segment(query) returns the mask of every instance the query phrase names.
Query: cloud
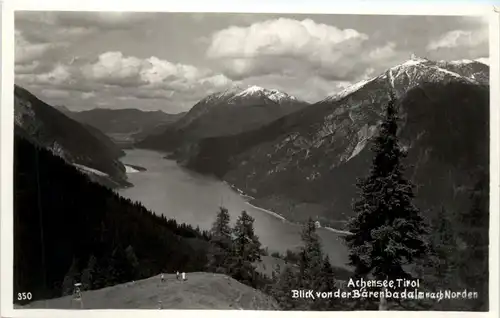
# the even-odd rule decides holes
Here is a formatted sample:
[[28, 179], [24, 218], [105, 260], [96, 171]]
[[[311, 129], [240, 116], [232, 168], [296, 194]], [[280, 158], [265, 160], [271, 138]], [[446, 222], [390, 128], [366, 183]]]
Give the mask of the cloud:
[[310, 19], [300, 21], [286, 18], [280, 18], [261, 22], [257, 22], [247, 27], [239, 27], [233, 26], [214, 33], [211, 38], [211, 43], [206, 52], [207, 58], [219, 60], [225, 71], [230, 77], [237, 78], [275, 73], [277, 72], [288, 73], [303, 69], [316, 70], [327, 68], [332, 69], [346, 57], [352, 57], [356, 54], [363, 43], [367, 40], [368, 36], [353, 29], [340, 29], [336, 27], [324, 24], [319, 24]]
[[44, 89], [43, 91], [42, 89], [42, 94], [47, 97], [50, 98], [58, 99], [62, 98], [66, 98], [70, 96], [70, 94], [68, 91], [56, 89]]
[[86, 27], [90, 25], [100, 29], [129, 29], [137, 26], [137, 25], [145, 22], [152, 18], [154, 14], [150, 13], [124, 12], [66, 12], [62, 14], [57, 15], [57, 24], [65, 26], [77, 26]]
[[[32, 61], [30, 62], [24, 61], [28, 63], [25, 64], [17, 62], [19, 63], [15, 65], [15, 74], [31, 74], [35, 73], [38, 68], [40, 67], [41, 63], [38, 61]], [[20, 61], [24, 60], [20, 58], [19, 61]]]
[[58, 63], [51, 71], [45, 73], [37, 74], [16, 74], [16, 80], [29, 84], [41, 86], [54, 87], [63, 87], [70, 84], [74, 81], [68, 68]]
[[16, 11], [15, 16], [16, 64], [32, 63], [35, 60], [46, 58], [46, 62], [57, 62], [62, 49], [68, 48], [73, 44], [78, 43], [86, 38], [106, 31], [121, 30], [125, 30], [133, 28], [153, 17], [152, 14], [121, 12], [44, 12]]
[[86, 29], [90, 28], [97, 29], [129, 29], [149, 20], [152, 18], [153, 13], [121, 12], [80, 12], [74, 11], [66, 12], [59, 12], [55, 11], [49, 12], [41, 12], [17, 11], [15, 17], [17, 23], [35, 24], [60, 27], [64, 28], [81, 29]]
[[96, 96], [95, 92], [85, 92], [81, 93], [81, 98], [85, 100], [88, 99], [92, 98]]
[[430, 42], [427, 47], [428, 50], [448, 49], [461, 48], [466, 48], [475, 47], [488, 42], [489, 38], [487, 32], [479, 32], [459, 30], [454, 30], [448, 32], [444, 34], [438, 38]]
[[146, 84], [146, 82], [142, 81], [140, 74], [144, 67], [144, 61], [134, 57], [124, 57], [121, 52], [107, 52], [100, 55], [95, 63], [89, 64], [82, 67], [82, 75], [87, 79], [93, 81], [98, 81], [104, 84], [123, 86], [136, 86]]
[[[411, 53], [437, 60], [475, 59], [485, 62], [488, 56], [488, 26], [485, 19], [480, 17], [359, 16], [325, 15], [288, 15], [284, 18], [276, 14], [174, 13], [80, 12], [16, 12], [16, 63], [15, 67], [16, 81], [27, 88], [60, 104], [88, 108], [99, 104], [115, 107], [163, 108], [185, 110], [210, 93], [222, 90], [234, 83], [244, 86], [253, 84], [270, 88], [276, 88], [314, 103], [356, 81], [376, 76], [388, 68], [409, 59]], [[59, 91], [67, 91], [71, 95], [67, 98]]]
[[217, 67], [227, 76], [234, 80], [242, 80], [269, 75], [280, 75], [288, 78], [293, 77], [305, 80], [304, 75], [314, 78], [321, 78], [332, 87], [332, 82], [354, 82], [365, 78], [388, 67], [393, 66], [395, 62], [403, 61], [409, 58], [410, 52], [399, 49], [395, 41], [384, 42], [371, 40], [367, 34], [353, 29], [344, 29], [331, 25], [317, 23], [311, 19], [297, 20], [285, 18], [278, 18], [254, 23], [247, 27], [239, 27], [233, 26], [216, 32], [212, 35], [210, 44], [206, 52], [207, 57], [216, 62]]
[[143, 59], [131, 56], [125, 56], [120, 52], [107, 52], [100, 55], [96, 61], [81, 67], [81, 74], [86, 80], [98, 82], [109, 85], [120, 86], [143, 86], [143, 88], [162, 89], [178, 91], [189, 91], [193, 89], [209, 86], [224, 87], [230, 84], [231, 80], [224, 76], [207, 69], [200, 69], [191, 65], [177, 64], [154, 57]]
[[58, 63], [50, 70], [39, 74], [27, 73], [29, 67], [36, 68], [36, 63], [19, 69], [26, 72], [16, 73], [16, 79], [20, 84], [40, 88], [42, 93], [50, 98], [64, 97], [60, 94], [54, 92], [64, 90], [72, 92], [78, 92], [78, 98], [88, 100], [105, 97], [111, 100], [115, 100], [119, 97], [127, 96], [139, 99], [147, 99], [168, 100], [174, 102], [178, 102], [187, 107], [192, 105], [207, 94], [207, 91], [220, 91], [231, 85], [232, 81], [225, 76], [208, 69], [198, 68], [192, 65], [173, 63], [156, 57], [142, 58], [127, 56], [118, 51], [104, 52], [92, 60], [76, 57], [66, 64]]
[[64, 43], [32, 43], [27, 40], [22, 32], [18, 30], [15, 30], [15, 64], [29, 64], [42, 57], [50, 51], [56, 48], [64, 45]]
[[374, 48], [373, 50], [369, 52], [368, 56], [371, 60], [375, 60], [376, 61], [393, 57], [396, 53], [395, 51], [396, 45], [396, 43], [392, 42], [390, 42], [385, 45], [381, 47]]

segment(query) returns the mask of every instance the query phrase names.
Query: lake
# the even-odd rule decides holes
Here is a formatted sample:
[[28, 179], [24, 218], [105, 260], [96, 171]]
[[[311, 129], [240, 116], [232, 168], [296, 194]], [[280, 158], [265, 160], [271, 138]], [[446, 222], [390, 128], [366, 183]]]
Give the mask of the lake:
[[[139, 149], [130, 149], [125, 151], [127, 155], [121, 159], [123, 163], [144, 167], [148, 171], [135, 171], [131, 168], [128, 175], [129, 181], [135, 186], [117, 191], [123, 196], [132, 200], [141, 202], [144, 206], [154, 212], [176, 220], [181, 223], [185, 223], [205, 229], [209, 229], [214, 221], [220, 206], [226, 207], [229, 211], [233, 225], [239, 214], [244, 210], [255, 219], [254, 228], [263, 246], [267, 246], [270, 252], [275, 251], [283, 252], [287, 249], [294, 249], [301, 245], [300, 233], [301, 229], [300, 225], [290, 223], [260, 209], [250, 205], [245, 198], [222, 181], [190, 171], [179, 166], [174, 160], [164, 159], [165, 154], [154, 151]], [[321, 238], [324, 251], [329, 255], [332, 265], [338, 267], [346, 267], [348, 251], [342, 242], [339, 234], [321, 228], [317, 231]]]

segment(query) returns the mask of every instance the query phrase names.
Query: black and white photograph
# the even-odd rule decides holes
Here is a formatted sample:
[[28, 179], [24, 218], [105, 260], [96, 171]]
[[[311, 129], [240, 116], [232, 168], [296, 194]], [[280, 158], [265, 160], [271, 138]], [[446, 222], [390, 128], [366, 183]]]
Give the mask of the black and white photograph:
[[108, 309], [310, 311], [426, 311], [489, 312], [490, 306], [490, 18], [482, 15], [338, 14], [215, 12], [14, 11], [14, 86], [2, 90], [13, 89], [13, 309], [46, 309], [77, 310]]

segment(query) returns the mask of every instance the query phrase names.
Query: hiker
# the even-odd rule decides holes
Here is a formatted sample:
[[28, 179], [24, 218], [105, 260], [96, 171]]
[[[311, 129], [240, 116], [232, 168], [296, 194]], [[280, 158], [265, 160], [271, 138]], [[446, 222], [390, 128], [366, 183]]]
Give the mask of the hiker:
[[164, 275], [162, 272], [160, 279], [161, 277], [161, 281], [163, 284], [164, 280], [165, 282]]
[[176, 273], [176, 279], [179, 280], [180, 276], [180, 274], [178, 270]]
[[182, 272], [182, 280], [185, 281], [186, 280], [186, 276], [185, 272]]

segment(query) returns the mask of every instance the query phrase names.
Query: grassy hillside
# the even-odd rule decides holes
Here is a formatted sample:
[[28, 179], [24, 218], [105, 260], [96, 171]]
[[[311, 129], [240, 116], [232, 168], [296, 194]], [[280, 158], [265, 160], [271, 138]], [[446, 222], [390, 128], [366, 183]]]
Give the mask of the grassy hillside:
[[[272, 297], [264, 294], [227, 276], [219, 274], [199, 272], [187, 273], [187, 281], [176, 280], [175, 274], [165, 275], [166, 282], [161, 283], [159, 275], [145, 279], [82, 293], [83, 309], [159, 309], [160, 305], [164, 309], [233, 309], [256, 310], [278, 310], [278, 305]], [[31, 303], [23, 308], [81, 309], [82, 305], [71, 296], [43, 301], [38, 301]]]

